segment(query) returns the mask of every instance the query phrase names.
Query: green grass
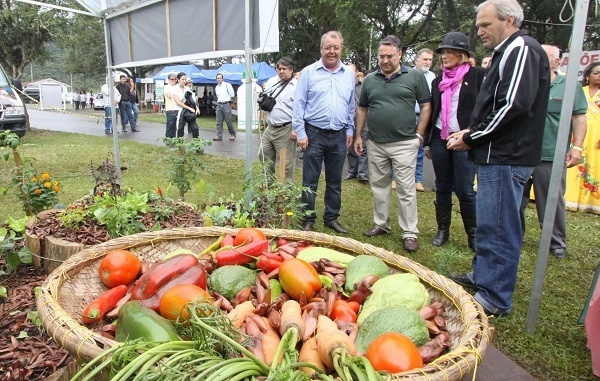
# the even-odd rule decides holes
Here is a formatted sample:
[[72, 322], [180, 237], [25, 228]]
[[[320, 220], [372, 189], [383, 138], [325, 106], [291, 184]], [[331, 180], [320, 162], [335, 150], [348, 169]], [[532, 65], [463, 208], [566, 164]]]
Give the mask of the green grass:
[[[594, 271], [599, 262], [600, 220], [596, 215], [569, 212], [567, 216], [570, 257], [560, 261], [550, 256], [536, 333], [531, 336], [525, 333], [525, 325], [540, 232], [534, 210], [531, 206], [526, 213], [528, 225], [523, 247], [513, 311], [509, 316], [490, 319], [496, 329], [494, 345], [537, 378], [543, 380], [594, 380], [584, 329], [577, 322], [591, 283]], [[47, 170], [61, 181], [64, 193], [60, 193], [60, 201], [66, 205], [90, 191], [94, 184], [89, 169], [91, 162], [98, 164], [112, 153], [112, 143], [101, 137], [39, 131], [32, 131], [22, 140], [24, 156], [36, 158], [38, 170]], [[433, 206], [434, 192], [418, 193], [420, 249], [410, 257], [427, 267], [444, 275], [470, 270], [471, 256], [457, 206], [453, 209], [450, 243], [440, 249], [430, 244], [436, 232], [435, 216]], [[396, 215], [396, 204], [392, 203], [392, 224], [393, 234], [371, 238], [363, 237], [362, 232], [372, 228], [372, 195], [368, 186], [354, 181], [345, 181], [343, 188], [343, 203], [340, 220], [351, 231], [348, 237], [373, 244], [403, 255]], [[160, 160], [166, 156], [166, 148], [124, 140], [120, 142], [123, 161], [127, 167], [123, 180], [123, 185], [140, 190], [149, 190], [159, 186], [175, 199], [178, 191], [168, 185], [165, 173], [165, 164]], [[244, 169], [244, 161], [205, 155], [204, 160], [211, 171], [203, 176], [204, 186], [191, 190], [185, 200], [197, 204], [214, 202], [219, 196], [227, 198], [233, 193], [235, 200], [243, 197], [242, 188]], [[22, 217], [23, 213], [14, 194], [10, 192], [0, 201], [0, 219], [7, 216]], [[323, 227], [321, 218], [323, 211], [323, 183], [317, 196], [317, 212], [319, 219], [315, 228], [326, 233], [333, 232]], [[2, 161], [0, 165], [0, 184], [9, 184], [13, 163]], [[295, 180], [300, 183], [301, 173], [298, 169]], [[164, 116], [160, 115], [160, 123], [164, 122]]]

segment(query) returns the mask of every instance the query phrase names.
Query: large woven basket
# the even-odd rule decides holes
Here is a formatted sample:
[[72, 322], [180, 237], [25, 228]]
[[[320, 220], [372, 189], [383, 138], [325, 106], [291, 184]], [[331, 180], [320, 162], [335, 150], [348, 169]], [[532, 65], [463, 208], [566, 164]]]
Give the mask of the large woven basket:
[[[104, 288], [98, 277], [98, 269], [102, 258], [111, 250], [126, 248], [144, 260], [157, 261], [176, 248], [186, 248], [198, 253], [223, 233], [236, 234], [236, 229], [212, 227], [194, 228], [176, 229], [138, 234], [120, 238], [83, 250], [66, 261], [50, 275], [44, 283], [37, 299], [38, 312], [44, 327], [57, 343], [66, 349], [80, 361], [87, 362], [116, 343], [82, 325], [80, 316], [84, 307], [101, 293]], [[432, 381], [459, 380], [473, 370], [482, 359], [490, 338], [490, 331], [487, 318], [480, 305], [457, 284], [409, 259], [380, 248], [351, 239], [312, 232], [263, 229], [267, 237], [282, 237], [289, 240], [302, 240], [355, 255], [363, 254], [374, 255], [384, 260], [392, 268], [401, 272], [409, 272], [418, 276], [427, 288], [433, 301], [441, 301], [446, 307], [447, 328], [452, 340], [452, 347], [448, 353], [421, 369], [397, 374], [398, 379], [424, 380]]]

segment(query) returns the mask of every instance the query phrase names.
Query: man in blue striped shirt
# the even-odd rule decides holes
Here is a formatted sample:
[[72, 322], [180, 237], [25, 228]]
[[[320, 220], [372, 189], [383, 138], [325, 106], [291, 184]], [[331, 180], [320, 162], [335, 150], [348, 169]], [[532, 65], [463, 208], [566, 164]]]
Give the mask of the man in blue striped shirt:
[[294, 96], [292, 126], [297, 135], [298, 147], [304, 150], [303, 167], [303, 186], [308, 187], [310, 191], [304, 192], [302, 198], [307, 213], [304, 217], [302, 227], [304, 231], [312, 231], [316, 219], [315, 206], [315, 199], [323, 162], [325, 163], [325, 175], [326, 187], [324, 199], [325, 207], [323, 218], [324, 224], [338, 233], [347, 234], [347, 230], [338, 221], [341, 205], [341, 188], [343, 168], [347, 149], [353, 141], [355, 106], [354, 97], [355, 75], [353, 70], [340, 61], [343, 45], [343, 37], [338, 31], [330, 31], [322, 36], [320, 45], [321, 59], [302, 70]]

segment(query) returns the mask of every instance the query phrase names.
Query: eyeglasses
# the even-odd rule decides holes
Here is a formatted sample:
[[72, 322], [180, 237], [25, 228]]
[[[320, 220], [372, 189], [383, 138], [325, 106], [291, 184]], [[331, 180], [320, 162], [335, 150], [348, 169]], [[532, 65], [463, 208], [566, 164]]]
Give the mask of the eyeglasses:
[[175, 80], [178, 78], [172, 77], [174, 78], [169, 78], [169, 80]]

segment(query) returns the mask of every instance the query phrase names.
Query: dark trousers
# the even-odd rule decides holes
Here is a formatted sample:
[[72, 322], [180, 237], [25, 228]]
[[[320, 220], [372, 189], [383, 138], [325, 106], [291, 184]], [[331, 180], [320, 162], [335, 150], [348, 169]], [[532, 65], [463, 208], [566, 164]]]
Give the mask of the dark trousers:
[[192, 133], [192, 137], [195, 138], [199, 137], [199, 129], [196, 120], [188, 121], [185, 120], [182, 115], [183, 111], [181, 111], [179, 117], [178, 115], [177, 124], [177, 137], [183, 137], [184, 135], [184, 128], [186, 123], [188, 124], [188, 128]]
[[[434, 127], [432, 131], [432, 138], [430, 144], [430, 149], [435, 176], [436, 192], [436, 205], [440, 207], [452, 207], [452, 192], [455, 192], [460, 202], [462, 212], [475, 213], [476, 196], [473, 189], [476, 167], [474, 163], [468, 161], [468, 151], [456, 151], [446, 149], [446, 141], [440, 138], [440, 130]], [[465, 207], [470, 210], [462, 210]]]
[[166, 111], [166, 130], [165, 137], [170, 138], [175, 138], [176, 136], [176, 123], [177, 115], [178, 111], [174, 110], [170, 110], [172, 111]]
[[316, 221], [315, 206], [316, 193], [323, 163], [325, 163], [325, 190], [324, 199], [325, 209], [323, 217], [324, 223], [336, 221], [339, 216], [341, 205], [342, 172], [347, 151], [346, 146], [346, 132], [344, 128], [338, 131], [321, 129], [306, 123], [305, 127], [308, 139], [308, 147], [304, 153], [303, 164], [303, 186], [308, 188], [313, 192], [302, 192], [302, 202], [306, 204], [305, 210], [311, 212], [303, 220], [312, 222]]

